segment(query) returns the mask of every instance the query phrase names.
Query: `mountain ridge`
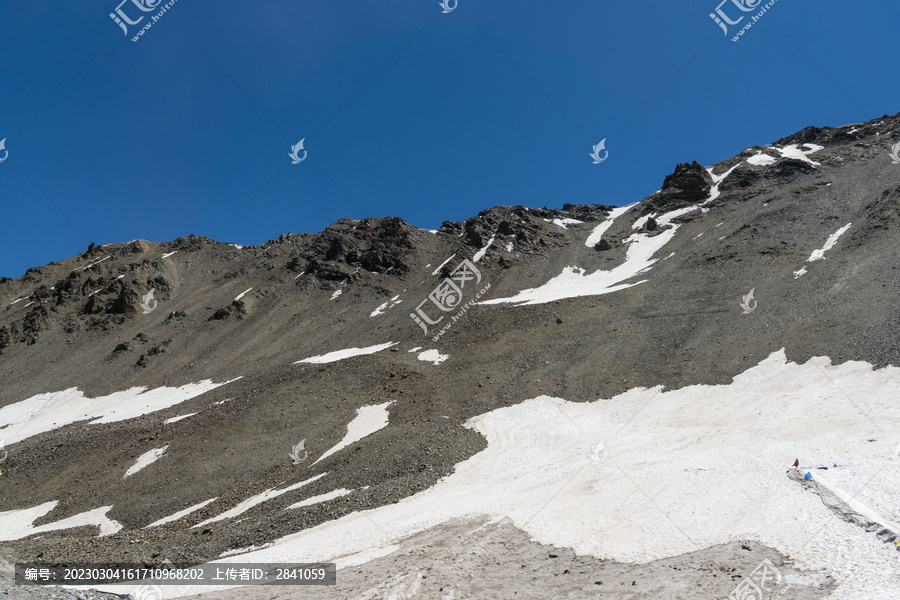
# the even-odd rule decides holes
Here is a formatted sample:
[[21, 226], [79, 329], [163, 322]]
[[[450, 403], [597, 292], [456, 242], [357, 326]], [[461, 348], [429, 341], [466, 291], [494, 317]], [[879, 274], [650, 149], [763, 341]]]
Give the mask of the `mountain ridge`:
[[[809, 128], [704, 168], [696, 162], [678, 164], [657, 193], [630, 207], [570, 203], [561, 208], [491, 207], [462, 222], [446, 222], [435, 232], [418, 229], [395, 217], [338, 220], [317, 234], [285, 234], [262, 245], [239, 247], [192, 235], [159, 244], [141, 240], [89, 248], [86, 253], [0, 281], [0, 426], [23, 429], [37, 416], [15, 411], [27, 399], [55, 407], [61, 419], [77, 392], [94, 401], [133, 389], [172, 391], [204, 380], [217, 387], [134, 418], [92, 424], [83, 417], [12, 444], [0, 475], [0, 513], [59, 502], [32, 522], [36, 527], [109, 506], [106, 517], [122, 525], [122, 531], [102, 537], [94, 524], [5, 542], [20, 557], [29, 559], [203, 562], [237, 549], [261, 546], [362, 511], [391, 505], [430, 489], [487, 446], [484, 437], [464, 424], [484, 414], [544, 396], [585, 404], [642, 390], [728, 385], [781, 350], [793, 365], [828, 356], [832, 366], [864, 364], [879, 370], [900, 365], [896, 228], [900, 220], [900, 171], [890, 163], [889, 147], [900, 140], [900, 114], [856, 126]], [[387, 404], [388, 425], [315, 464], [293, 465], [288, 452], [303, 438], [312, 457], [340, 444], [360, 407]], [[322, 475], [318, 480], [234, 518], [192, 528], [257, 495]], [[423, 330], [411, 315], [452, 316], [466, 301], [474, 302], [435, 343], [432, 336], [451, 319]], [[462, 284], [453, 312], [437, 308], [431, 292], [449, 280]], [[382, 350], [321, 364], [301, 361], [352, 348], [364, 349], [387, 344]], [[163, 457], [125, 479], [136, 458], [165, 445]], [[353, 492], [294, 511], [287, 505], [340, 489]], [[212, 502], [171, 523], [145, 530], [148, 524], [213, 498]], [[752, 289], [755, 303], [749, 313], [740, 303]], [[419, 356], [428, 349], [447, 357], [437, 362]], [[489, 293], [474, 304], [475, 291], [488, 284]], [[141, 402], [141, 392], [130, 392], [122, 402]]]

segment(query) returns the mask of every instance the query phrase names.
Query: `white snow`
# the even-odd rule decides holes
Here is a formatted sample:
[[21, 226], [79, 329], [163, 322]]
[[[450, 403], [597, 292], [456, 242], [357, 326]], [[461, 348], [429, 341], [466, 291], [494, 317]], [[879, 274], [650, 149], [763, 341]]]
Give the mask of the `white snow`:
[[436, 349], [432, 349], [420, 353], [417, 358], [421, 361], [427, 361], [431, 362], [435, 365], [439, 365], [450, 357], [450, 355], [442, 354]]
[[822, 248], [815, 250], [807, 260], [807, 262], [813, 262], [819, 260], [824, 260], [824, 253], [831, 249], [842, 235], [851, 227], [852, 223], [848, 223], [834, 233], [827, 239], [825, 244]]
[[197, 504], [158, 520], [146, 526], [145, 529], [176, 521], [202, 508], [219, 498], [216, 497]]
[[344, 359], [357, 356], [375, 353], [395, 345], [400, 342], [387, 342], [387, 343], [375, 345], [364, 348], [350, 348], [331, 352], [323, 355], [310, 357], [296, 362], [293, 364], [306, 363], [320, 364], [333, 362]]
[[168, 447], [168, 445], [163, 447], [151, 450], [138, 457], [134, 465], [128, 469], [123, 477], [123, 479], [128, 477], [134, 474], [161, 458]]
[[900, 526], [881, 515], [878, 511], [874, 510], [855, 498], [854, 495], [840, 488], [829, 479], [822, 470], [815, 469], [810, 471], [812, 479], [816, 481], [834, 493], [837, 497], [848, 505], [852, 510], [868, 519], [870, 521], [890, 529], [896, 533], [900, 533]]
[[[645, 279], [631, 283], [624, 282], [647, 271], [656, 261], [652, 256], [673, 238], [678, 226], [674, 225], [658, 235], [633, 234], [626, 240], [630, 243], [624, 262], [608, 271], [600, 270], [587, 275], [584, 269], [574, 266], [566, 266], [562, 273], [541, 286], [523, 290], [514, 296], [483, 301], [482, 304], [514, 303], [520, 305], [540, 304], [567, 298], [610, 293], [645, 282]], [[665, 218], [672, 213], [660, 217], [660, 222], [669, 222]]]
[[163, 259], [167, 258], [178, 252], [177, 249], [176, 251], [165, 253], [160, 257]]
[[241, 249], [243, 248], [243, 245], [233, 244], [229, 244], [233, 247], [240, 250]]
[[253, 287], [251, 287], [244, 291], [234, 298], [234, 302], [235, 302], [239, 300], [245, 295], [253, 289]]
[[707, 171], [713, 179], [713, 183], [717, 185], [730, 175], [740, 164], [740, 162], [729, 169], [721, 175], [716, 175], [713, 171], [713, 167], [707, 168]]
[[[834, 246], [839, 238], [851, 227], [852, 223], [849, 223], [829, 236], [822, 248], [814, 250], [806, 262], [809, 263], [824, 259], [824, 254]], [[799, 270], [794, 272], [794, 278], [796, 279], [809, 272], [805, 266]]]
[[495, 236], [492, 236], [484, 247], [477, 252], [474, 256], [472, 262], [478, 262], [486, 253], [488, 249], [493, 243], [495, 239]]
[[432, 276], [437, 275], [445, 265], [453, 259], [456, 255], [456, 253], [452, 255], [442, 263], [432, 272]]
[[10, 303], [10, 307], [11, 306], [28, 298], [28, 296], [24, 296], [18, 299], [17, 299]]
[[343, 289], [338, 289], [331, 295], [330, 300], [334, 300], [335, 299], [342, 294]]
[[278, 490], [271, 488], [259, 494], [253, 496], [243, 501], [236, 506], [216, 516], [195, 525], [191, 528], [196, 528], [214, 522], [238, 516], [258, 505], [287, 493], [301, 488], [327, 475], [327, 472]]
[[772, 145], [772, 148], [780, 153], [783, 158], [791, 158], [800, 160], [816, 167], [821, 164], [812, 160], [807, 156], [824, 149], [824, 147], [808, 143], [802, 145], [810, 149], [805, 151], [799, 148], [799, 146], [795, 144], [790, 145], [783, 148], [778, 148]]
[[171, 424], [195, 415], [197, 414], [195, 411], [194, 413], [190, 413], [169, 418], [169, 419], [164, 420], [163, 424]]
[[350, 494], [353, 491], [342, 488], [334, 491], [309, 498], [288, 506], [286, 510], [304, 507], [327, 501]]
[[419, 346], [417, 346], [408, 351], [410, 353], [417, 352], [415, 351], [421, 350], [421, 347]]
[[85, 266], [73, 270], [75, 271], [81, 271], [86, 270], [101, 263], [110, 258], [110, 256], [106, 256], [102, 258], [95, 260], [91, 262]]
[[65, 518], [61, 520], [35, 527], [33, 522], [51, 512], [59, 501], [51, 501], [29, 509], [13, 510], [0, 513], [0, 541], [8, 541], [20, 539], [35, 534], [67, 529], [89, 525], [95, 525], [99, 527], [101, 537], [114, 534], [122, 529], [122, 525], [116, 521], [110, 519], [105, 515], [113, 506], [107, 506], [101, 507]]
[[506, 251], [510, 254], [513, 250], [514, 245], [513, 242], [508, 242], [506, 246]]
[[777, 162], [777, 159], [767, 154], [765, 154], [760, 150], [756, 155], [747, 159], [747, 162], [753, 165], [762, 166], [766, 166]]
[[[832, 366], [829, 359], [816, 357], [801, 365], [787, 361], [783, 351], [777, 351], [726, 385], [692, 385], [673, 390], [634, 388], [615, 397], [591, 402], [572, 402], [543, 396], [472, 418], [466, 424], [487, 438], [487, 448], [465, 461], [433, 487], [393, 504], [349, 515], [282, 538], [268, 548], [227, 559], [231, 562], [315, 562], [356, 555], [375, 556], [407, 536], [457, 518], [508, 518], [537, 542], [573, 549], [576, 554], [629, 563], [644, 563], [739, 540], [754, 539], [792, 558], [794, 568], [830, 573], [838, 585], [830, 600], [868, 600], [895, 597], [900, 566], [895, 549], [859, 527], [839, 519], [813, 494], [785, 475], [795, 457], [808, 464], [841, 465], [827, 471], [835, 486], [853, 491], [859, 503], [895, 522], [900, 516], [895, 494], [900, 487], [900, 465], [890, 459], [890, 432], [900, 432], [900, 368], [875, 369], [868, 363], [851, 361]], [[609, 456], [599, 463], [591, 459], [592, 448], [602, 439]]]
[[317, 463], [342, 449], [387, 426], [389, 419], [388, 407], [392, 401], [376, 405], [368, 405], [357, 409], [357, 416], [347, 425], [347, 434], [339, 443], [326, 452], [312, 464]]
[[570, 218], [555, 218], [551, 220], [545, 219], [542, 220], [558, 226], [566, 230], [568, 225], [582, 224], [585, 222]]
[[217, 383], [207, 380], [178, 387], [160, 387], [148, 391], [146, 387], [136, 387], [95, 398], [89, 398], [76, 388], [70, 388], [62, 391], [38, 394], [27, 399], [0, 407], [0, 427], [7, 426], [10, 433], [5, 435], [7, 444], [12, 444], [36, 435], [60, 428], [79, 421], [91, 420], [89, 424], [109, 423], [123, 421], [169, 408], [239, 379], [239, 377], [222, 383]]
[[632, 229], [639, 229], [643, 228], [650, 219], [656, 217], [658, 213], [650, 213], [637, 219], [632, 225]]
[[383, 314], [387, 309], [392, 308], [397, 304], [403, 301], [398, 299], [400, 295], [397, 295], [385, 302], [374, 310], [370, 315], [370, 317], [374, 317]]

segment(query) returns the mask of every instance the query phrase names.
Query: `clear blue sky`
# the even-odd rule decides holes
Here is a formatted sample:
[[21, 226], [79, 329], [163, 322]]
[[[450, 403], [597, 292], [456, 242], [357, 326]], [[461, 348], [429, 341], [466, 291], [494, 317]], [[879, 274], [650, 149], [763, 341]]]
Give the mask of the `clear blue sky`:
[[[130, 38], [159, 11], [141, 12], [134, 3], [157, 4], [159, 0], [127, 0], [120, 8], [130, 20], [146, 17], [126, 34], [109, 16], [121, 0], [81, 0], [66, 3], [4, 2], [0, 7], [0, 133], [9, 154], [0, 170], [0, 276], [20, 277], [26, 269], [81, 253], [90, 242], [165, 241], [193, 233], [239, 244], [258, 244], [287, 232], [316, 232], [340, 217], [397, 216], [426, 229], [470, 217], [493, 204], [560, 207], [565, 203], [627, 204], [654, 192], [678, 162], [697, 160], [706, 166], [811, 125], [844, 125], [900, 112], [899, 4], [885, 0], [858, 2], [778, 0], [736, 43], [709, 17], [720, 1], [654, 2], [459, 0], [456, 9], [444, 15], [438, 0], [362, 2], [272, 0], [267, 2], [179, 0], [134, 43]], [[731, 36], [757, 12], [741, 12], [730, 0], [721, 9], [732, 21], [745, 14]], [[591, 147], [605, 137], [608, 160], [592, 165]], [[288, 153], [304, 137], [307, 159], [293, 166]]]

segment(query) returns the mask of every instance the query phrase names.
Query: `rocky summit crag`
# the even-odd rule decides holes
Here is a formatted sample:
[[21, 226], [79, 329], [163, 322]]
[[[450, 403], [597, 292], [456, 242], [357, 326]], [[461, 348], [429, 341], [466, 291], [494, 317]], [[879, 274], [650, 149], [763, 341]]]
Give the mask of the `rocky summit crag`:
[[[472, 417], [542, 395], [587, 402], [641, 387], [725, 384], [782, 347], [791, 362], [827, 355], [836, 363], [863, 360], [877, 367], [900, 364], [900, 165], [892, 164], [889, 150], [900, 141], [900, 114], [853, 126], [808, 129], [705, 168], [693, 161], [678, 165], [656, 193], [613, 220], [598, 239], [585, 242], [615, 207], [587, 203], [556, 208], [492, 207], [463, 222], [446, 222], [436, 231], [421, 230], [396, 217], [339, 220], [317, 234], [285, 234], [262, 245], [240, 247], [193, 235], [165, 243], [92, 244], [82, 255], [28, 270], [20, 279], [0, 278], [0, 438], [13, 439], [22, 426], [2, 409], [42, 394], [75, 388], [91, 399], [135, 388], [176, 388], [207, 380], [223, 385], [172, 406], [124, 420], [79, 419], [9, 443], [0, 471], [0, 513], [56, 503], [32, 522], [35, 528], [98, 509], [122, 528], [105, 536], [95, 523], [38, 533], [2, 543], [18, 560], [200, 563], [237, 549], [252, 548], [367, 508], [388, 505], [427, 489], [486, 446], [483, 437], [463, 424]], [[616, 291], [528, 303], [473, 304], [435, 343], [436, 325], [427, 333], [410, 315], [467, 258], [490, 288], [482, 300], [513, 298], [523, 290], [543, 286], [572, 266], [584, 274], [614, 270], [628, 261], [637, 235], [671, 235], [670, 239]], [[317, 462], [294, 463], [288, 453], [302, 439], [312, 458], [339, 444], [359, 407], [388, 403], [389, 425]], [[231, 518], [193, 527], [264, 491], [315, 478], [299, 492], [285, 494]], [[377, 353], [324, 363], [297, 362], [337, 350], [396, 344]], [[146, 452], [165, 446], [165, 457], [126, 478], [126, 471]], [[292, 503], [342, 488], [351, 492], [301, 509], [283, 510]], [[149, 524], [211, 499], [204, 507], [169, 523], [147, 529]], [[848, 223], [822, 260], [808, 260]], [[421, 361], [417, 352], [433, 349], [444, 361]], [[753, 311], [742, 310], [741, 301], [753, 290]], [[48, 397], [49, 410], [65, 411]], [[464, 302], [476, 292], [466, 287]]]

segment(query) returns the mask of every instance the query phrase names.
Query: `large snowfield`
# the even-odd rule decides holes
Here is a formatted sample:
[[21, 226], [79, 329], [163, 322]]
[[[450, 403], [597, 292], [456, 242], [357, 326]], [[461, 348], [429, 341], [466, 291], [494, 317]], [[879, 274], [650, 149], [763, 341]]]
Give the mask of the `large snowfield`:
[[266, 548], [222, 560], [238, 562], [336, 561], [341, 569], [393, 552], [401, 539], [457, 518], [485, 515], [494, 520], [508, 518], [538, 542], [574, 549], [579, 554], [632, 563], [643, 563], [733, 541], [752, 540], [773, 547], [794, 561], [794, 567], [832, 575], [838, 586], [829, 598], [845, 600], [895, 599], [900, 573], [900, 557], [894, 545], [881, 542], [874, 534], [840, 519], [817, 496], [786, 475], [796, 458], [804, 472], [851, 497], [856, 507], [894, 522], [900, 521], [896, 492], [900, 487], [900, 463], [892, 451], [900, 431], [900, 368], [875, 369], [862, 361], [832, 365], [828, 358], [816, 357], [803, 364], [790, 363], [779, 350], [726, 385], [695, 385], [676, 390], [635, 388], [612, 398], [579, 403], [543, 396], [473, 418], [466, 424], [486, 437], [489, 447], [464, 462], [432, 488], [394, 504], [348, 516], [280, 539]]

